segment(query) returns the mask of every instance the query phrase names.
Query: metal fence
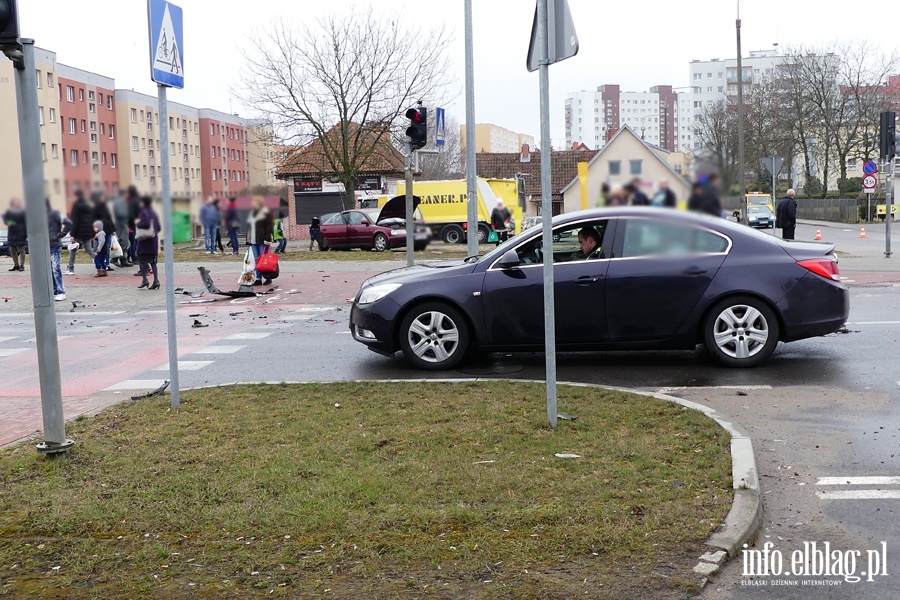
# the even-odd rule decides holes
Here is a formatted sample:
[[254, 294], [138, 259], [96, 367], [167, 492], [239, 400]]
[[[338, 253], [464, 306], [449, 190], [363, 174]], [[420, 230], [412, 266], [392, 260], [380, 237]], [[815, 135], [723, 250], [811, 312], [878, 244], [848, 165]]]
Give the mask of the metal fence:
[[[853, 223], [859, 222], [859, 201], [855, 199], [848, 199], [797, 199], [797, 217], [803, 219]], [[723, 208], [729, 212], [741, 207], [740, 197], [723, 197], [722, 202]], [[776, 207], [780, 199], [775, 199]], [[875, 204], [873, 199], [873, 214]]]

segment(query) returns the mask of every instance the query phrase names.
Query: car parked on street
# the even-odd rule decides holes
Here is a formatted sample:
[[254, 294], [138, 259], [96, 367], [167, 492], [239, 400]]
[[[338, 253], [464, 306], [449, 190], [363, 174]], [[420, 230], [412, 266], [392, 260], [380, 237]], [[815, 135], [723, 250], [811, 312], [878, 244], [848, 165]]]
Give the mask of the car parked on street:
[[[785, 241], [729, 221], [698, 214], [654, 208], [623, 207], [592, 210], [559, 216], [553, 220], [556, 323], [558, 351], [599, 350], [692, 349], [702, 343], [719, 362], [732, 367], [755, 367], [771, 355], [779, 341], [788, 342], [835, 332], [843, 326], [849, 314], [849, 290], [841, 284], [833, 243]], [[534, 227], [485, 255], [457, 261], [425, 265], [384, 273], [364, 282], [353, 303], [349, 324], [353, 338], [377, 352], [391, 356], [400, 350], [415, 367], [434, 370], [453, 368], [473, 347], [484, 351], [543, 351], [544, 345], [543, 268], [542, 229]], [[601, 238], [585, 260], [578, 233]]]
[[0, 229], [0, 256], [9, 256], [8, 235], [8, 229]]
[[[382, 209], [353, 209], [321, 218], [320, 232], [323, 240], [320, 245], [322, 250], [359, 248], [368, 250], [373, 249], [378, 252], [406, 246], [407, 232], [405, 221], [405, 197], [398, 196], [386, 203]], [[431, 233], [418, 216], [414, 225], [414, 250], [422, 250], [431, 242]], [[414, 200], [415, 211], [419, 203], [417, 196]]]

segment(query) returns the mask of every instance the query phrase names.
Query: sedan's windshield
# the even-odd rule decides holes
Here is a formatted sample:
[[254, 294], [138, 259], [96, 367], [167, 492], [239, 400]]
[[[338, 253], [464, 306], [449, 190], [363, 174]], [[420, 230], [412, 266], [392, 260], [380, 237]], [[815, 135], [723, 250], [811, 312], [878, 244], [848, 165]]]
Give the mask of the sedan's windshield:
[[769, 208], [765, 206], [748, 206], [748, 213], [752, 214], [767, 213], [771, 212]]

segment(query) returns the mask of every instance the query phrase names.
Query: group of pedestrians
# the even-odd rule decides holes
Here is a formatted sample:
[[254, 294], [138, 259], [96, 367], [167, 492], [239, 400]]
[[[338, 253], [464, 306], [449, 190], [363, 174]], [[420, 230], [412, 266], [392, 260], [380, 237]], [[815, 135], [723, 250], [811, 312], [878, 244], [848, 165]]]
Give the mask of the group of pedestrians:
[[[241, 229], [240, 217], [235, 197], [230, 199], [225, 210], [221, 211], [219, 198], [208, 198], [201, 207], [199, 217], [203, 232], [205, 253], [210, 254], [220, 253], [225, 254], [238, 255], [240, 246], [238, 239]], [[278, 216], [273, 219], [271, 235], [275, 253], [282, 253], [286, 250], [287, 242], [283, 221], [284, 215], [280, 211]], [[226, 252], [222, 244], [222, 234], [223, 228], [227, 233], [229, 240], [228, 245], [230, 249]]]
[[[159, 243], [160, 221], [152, 206], [151, 197], [140, 197], [135, 186], [130, 186], [126, 193], [118, 195], [113, 199], [111, 210], [109, 200], [104, 192], [94, 192], [89, 201], [81, 190], [76, 191], [70, 215], [72, 241], [68, 244], [69, 256], [68, 265], [63, 275], [75, 275], [75, 264], [78, 251], [82, 250], [94, 261], [95, 277], [106, 277], [117, 268], [123, 269], [139, 265], [139, 272], [134, 275], [142, 277], [142, 288], [159, 289], [157, 262]], [[154, 277], [153, 284], [149, 284], [147, 278], [151, 273]]]

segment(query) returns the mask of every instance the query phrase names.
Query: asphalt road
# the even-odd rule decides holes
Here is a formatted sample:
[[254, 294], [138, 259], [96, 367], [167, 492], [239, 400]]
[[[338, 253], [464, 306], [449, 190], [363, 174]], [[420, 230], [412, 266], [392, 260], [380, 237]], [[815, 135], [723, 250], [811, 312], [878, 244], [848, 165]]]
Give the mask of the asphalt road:
[[[867, 570], [867, 550], [880, 550], [885, 541], [887, 573], [859, 583], [812, 575], [765, 578], [766, 586], [750, 585], [760, 579], [744, 575], [742, 560], [733, 560], [703, 593], [703, 598], [900, 598], [900, 409], [900, 359], [897, 352], [900, 335], [900, 256], [888, 260], [881, 255], [885, 238], [878, 227], [867, 228], [868, 239], [860, 241], [858, 227], [819, 224], [825, 239], [836, 242], [842, 271], [851, 290], [850, 332], [780, 346], [766, 364], [751, 370], [728, 370], [712, 362], [703, 351], [681, 352], [563, 354], [558, 357], [558, 379], [662, 391], [712, 406], [735, 419], [752, 434], [764, 496], [765, 520], [760, 545], [770, 541], [789, 567], [792, 552], [804, 549], [804, 542], [829, 543], [832, 550], [861, 552], [855, 572]], [[241, 381], [295, 381], [440, 377], [507, 377], [544, 380], [544, 359], [542, 354], [481, 355], [452, 372], [431, 374], [414, 370], [401, 359], [378, 356], [352, 340], [347, 329], [348, 302], [363, 279], [396, 263], [283, 263], [279, 291], [259, 299], [178, 305], [180, 379], [183, 388]], [[70, 299], [81, 299], [88, 307], [59, 312], [60, 343], [67, 417], [97, 409], [154, 387], [167, 378], [164, 297], [133, 289], [135, 280], [121, 273], [100, 282], [87, 278], [67, 279]], [[28, 312], [27, 278], [7, 273], [0, 258], [0, 289], [15, 299], [0, 305], [0, 348], [5, 374], [0, 396], [0, 445], [39, 428], [37, 367]], [[199, 291], [195, 267], [178, 266], [176, 284]], [[800, 225], [797, 239], [813, 239], [816, 226]], [[220, 287], [227, 289], [228, 265], [216, 265]], [[837, 587], [799, 585], [841, 580]], [[192, 328], [195, 319], [207, 327]]]

